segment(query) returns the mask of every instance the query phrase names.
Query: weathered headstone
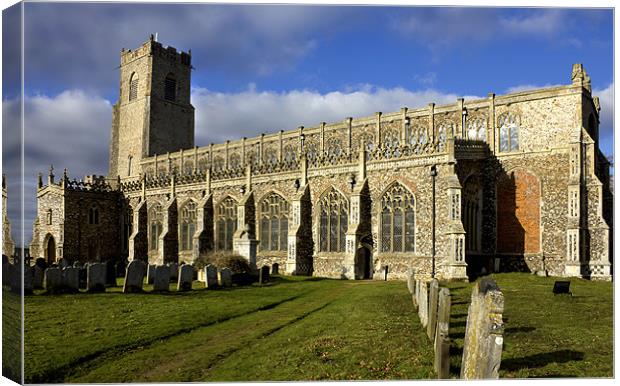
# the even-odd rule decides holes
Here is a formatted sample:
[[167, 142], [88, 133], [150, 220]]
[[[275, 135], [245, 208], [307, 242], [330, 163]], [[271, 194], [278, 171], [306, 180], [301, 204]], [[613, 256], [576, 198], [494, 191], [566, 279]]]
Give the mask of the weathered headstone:
[[170, 263], [170, 279], [174, 281], [177, 281], [178, 279], [179, 269], [179, 265], [176, 263]]
[[33, 267], [33, 288], [36, 289], [42, 289], [43, 287], [44, 275], [45, 269], [41, 268], [38, 264]]
[[58, 261], [58, 266], [62, 269], [63, 269], [69, 266], [69, 262], [64, 258], [60, 258]]
[[105, 264], [106, 268], [106, 273], [105, 282], [106, 286], [109, 286], [114, 287], [117, 285], [116, 278], [117, 276], [116, 271], [116, 267], [115, 263], [111, 261], [107, 261]]
[[147, 274], [147, 284], [153, 284], [154, 282], [154, 273], [156, 265], [150, 264], [148, 265]]
[[206, 288], [216, 288], [218, 285], [218, 275], [217, 268], [214, 266], [209, 264], [204, 268], [205, 270], [206, 284]]
[[128, 265], [126, 271], [125, 280], [123, 288], [124, 293], [138, 292], [142, 292], [143, 283], [144, 279], [145, 269], [146, 264], [140, 260], [132, 260]]
[[42, 268], [43, 272], [47, 267], [48, 265], [45, 259], [43, 258], [38, 258], [36, 259], [35, 260], [35, 266]]
[[271, 274], [274, 275], [279, 275], [279, 265], [278, 263], [274, 263], [272, 266], [272, 269]]
[[153, 291], [168, 291], [170, 283], [170, 267], [166, 265], [159, 265], [155, 267], [154, 274]]
[[471, 303], [469, 307], [464, 342], [461, 372], [461, 379], [497, 379], [500, 365], [503, 345], [503, 331], [504, 327], [502, 317], [504, 305], [504, 297], [496, 283], [491, 278], [483, 278], [474, 286], [471, 296]]
[[71, 265], [75, 268], [82, 268], [83, 266], [83, 264], [78, 261], [74, 261], [73, 265]]
[[415, 309], [418, 310], [419, 304], [419, 294], [420, 284], [420, 280], [416, 279], [414, 281], [414, 288], [413, 301]]
[[193, 271], [194, 271], [193, 265], [185, 264], [180, 266], [179, 271], [177, 287], [177, 291], [190, 291], [192, 288]]
[[270, 269], [269, 266], [263, 266], [259, 271], [259, 284], [261, 284], [261, 285], [267, 282], [269, 282], [270, 276], [269, 278], [269, 273]]
[[105, 292], [107, 274], [108, 268], [107, 270], [108, 265], [104, 263], [92, 263], [87, 265], [87, 290], [90, 292]]
[[47, 292], [53, 293], [59, 291], [62, 286], [62, 272], [60, 268], [56, 267], [50, 267], [45, 270], [44, 275], [44, 287]]
[[75, 292], [79, 291], [79, 268], [75, 268], [70, 266], [68, 266], [62, 270], [62, 285], [66, 291]]
[[423, 278], [420, 282], [419, 303], [419, 307], [418, 311], [421, 323], [424, 328], [426, 328], [428, 320], [428, 284]]
[[230, 269], [228, 268], [224, 268], [219, 271], [219, 281], [221, 286], [226, 287], [231, 287], [232, 285], [232, 274]]
[[32, 294], [33, 290], [33, 268], [25, 265], [24, 270], [24, 275], [23, 282], [24, 294]]
[[443, 288], [439, 291], [438, 300], [437, 327], [435, 337], [435, 360], [434, 364], [438, 379], [448, 379], [450, 374], [450, 350], [449, 327], [451, 303], [450, 292], [448, 288]]
[[437, 279], [432, 279], [430, 283], [429, 295], [428, 304], [428, 315], [427, 334], [431, 341], [434, 341], [436, 328], [437, 316], [438, 300], [439, 284]]
[[410, 293], [411, 294], [413, 295], [415, 290], [414, 285], [415, 287], [415, 270], [411, 268], [408, 270], [407, 279], [407, 286]]

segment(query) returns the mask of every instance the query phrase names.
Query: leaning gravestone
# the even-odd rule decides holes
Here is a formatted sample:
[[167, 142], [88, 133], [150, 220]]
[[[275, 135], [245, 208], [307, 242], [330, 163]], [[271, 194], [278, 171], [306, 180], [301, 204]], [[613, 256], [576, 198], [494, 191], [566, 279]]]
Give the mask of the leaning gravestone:
[[128, 265], [126, 271], [125, 280], [123, 288], [123, 293], [142, 292], [143, 283], [144, 279], [145, 269], [146, 264], [142, 261], [138, 260], [132, 260]]
[[271, 274], [274, 275], [279, 275], [279, 265], [278, 263], [274, 263], [272, 266], [272, 269]]
[[154, 265], [150, 264], [149, 266], [148, 264], [147, 275], [147, 284], [153, 284], [154, 282], [154, 273], [156, 265]]
[[205, 270], [206, 284], [206, 288], [216, 288], [218, 285], [218, 275], [217, 268], [214, 266], [209, 264], [204, 268]]
[[471, 296], [471, 303], [469, 307], [464, 342], [461, 370], [461, 379], [497, 379], [500, 365], [503, 343], [503, 331], [504, 327], [502, 317], [504, 305], [504, 297], [496, 283], [491, 278], [483, 278], [474, 286]]
[[80, 271], [79, 268], [76, 268], [68, 266], [62, 270], [62, 285], [64, 289], [71, 292], [75, 292], [79, 291], [79, 275]]
[[427, 327], [428, 319], [427, 320], [428, 314], [428, 287], [427, 282], [422, 279], [420, 283], [419, 309], [418, 310], [419, 315], [422, 326], [425, 328]]
[[232, 274], [230, 269], [228, 268], [224, 268], [219, 271], [220, 282], [221, 286], [226, 287], [231, 287], [232, 285]]
[[259, 284], [263, 285], [261, 284], [268, 282], [269, 282], [269, 273], [270, 269], [269, 266], [264, 266], [260, 269], [259, 274]]
[[427, 334], [431, 341], [434, 341], [436, 328], [437, 314], [438, 300], [439, 284], [437, 279], [432, 279], [430, 283], [429, 297], [428, 302], [428, 315]]
[[42, 289], [43, 287], [44, 275], [45, 269], [40, 267], [39, 265], [35, 265], [33, 268], [33, 288], [36, 289]]
[[167, 265], [159, 265], [155, 267], [154, 274], [153, 291], [161, 292], [162, 291], [168, 291], [170, 283], [170, 267]]
[[92, 263], [87, 265], [87, 290], [90, 292], [105, 292], [107, 274], [108, 268], [107, 270], [108, 265], [104, 263]]
[[434, 363], [435, 369], [438, 379], [448, 379], [450, 374], [449, 372], [450, 366], [450, 354], [449, 325], [451, 304], [450, 291], [446, 288], [441, 288], [438, 297], [438, 302], [437, 325], [434, 346], [435, 344], [435, 361]]
[[178, 282], [177, 287], [177, 291], [190, 291], [192, 288], [192, 282], [194, 269], [192, 265], [184, 264], [179, 269]]
[[44, 287], [47, 292], [52, 293], [59, 291], [62, 286], [62, 271], [57, 267], [52, 267], [46, 269], [44, 273]]

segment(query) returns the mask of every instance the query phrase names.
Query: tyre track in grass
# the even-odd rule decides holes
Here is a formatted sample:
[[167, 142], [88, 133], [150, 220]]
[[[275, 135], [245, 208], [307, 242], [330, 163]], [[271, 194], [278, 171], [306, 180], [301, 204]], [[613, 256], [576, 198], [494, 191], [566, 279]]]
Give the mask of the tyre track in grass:
[[77, 383], [100, 382], [138, 382], [167, 381], [182, 382], [207, 380], [210, 369], [216, 366], [238, 351], [249, 347], [287, 327], [295, 324], [309, 316], [322, 310], [334, 301], [347, 288], [343, 287], [319, 289], [281, 304], [220, 323], [201, 327], [190, 332], [165, 339], [159, 339], [148, 347], [136, 347], [114, 356], [108, 356], [88, 367], [84, 367], [70, 375], [66, 379]]

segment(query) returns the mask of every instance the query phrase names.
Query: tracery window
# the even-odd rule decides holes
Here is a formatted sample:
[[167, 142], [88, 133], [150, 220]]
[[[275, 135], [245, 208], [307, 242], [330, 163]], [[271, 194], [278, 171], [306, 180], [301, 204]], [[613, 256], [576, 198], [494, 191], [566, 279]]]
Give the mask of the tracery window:
[[519, 151], [519, 129], [520, 123], [519, 116], [513, 113], [508, 112], [501, 115], [498, 120], [499, 132], [500, 152]]
[[99, 213], [98, 208], [94, 207], [92, 207], [89, 209], [88, 218], [88, 223], [91, 225], [95, 225], [99, 224]]
[[402, 185], [398, 183], [394, 183], [383, 195], [381, 201], [381, 224], [380, 228], [381, 232], [380, 239], [382, 252], [415, 252], [415, 200], [413, 194]]
[[181, 210], [180, 223], [179, 221], [180, 231], [180, 250], [184, 251], [193, 249], [193, 236], [196, 230], [197, 219], [196, 214], [197, 205], [194, 201], [190, 201], [185, 204]]
[[217, 210], [216, 225], [216, 229], [217, 241], [216, 246], [217, 250], [232, 250], [233, 242], [233, 236], [237, 228], [237, 203], [232, 197], [226, 197], [218, 206]]
[[288, 226], [289, 204], [285, 199], [276, 193], [271, 193], [260, 203], [260, 248], [264, 251], [287, 251], [287, 246]]
[[346, 233], [348, 228], [348, 215], [349, 211], [347, 199], [335, 189], [331, 188], [321, 199], [319, 205], [319, 244], [321, 252], [345, 252]]
[[467, 138], [471, 140], [479, 140], [486, 141], [487, 139], [486, 131], [487, 133], [486, 120], [484, 117], [479, 117], [471, 120], [466, 123], [468, 128], [467, 133]]
[[423, 145], [428, 142], [427, 127], [418, 124], [416, 125], [409, 125], [409, 129], [406, 133], [406, 141], [408, 145], [413, 146], [419, 144]]
[[312, 142], [305, 144], [304, 149], [305, 147], [306, 158], [311, 162], [315, 160], [318, 156], [319, 151], [319, 147], [317, 143], [315, 142]]
[[278, 163], [278, 157], [276, 149], [272, 147], [265, 149], [263, 159], [265, 164], [270, 165], [274, 165]]
[[216, 156], [213, 160], [213, 170], [218, 171], [223, 170], [225, 166], [225, 162], [223, 157], [219, 156]]
[[448, 132], [452, 132], [453, 130], [453, 123], [449, 121], [444, 121], [439, 124], [437, 132], [438, 134], [437, 141], [439, 150], [442, 151], [445, 149], [446, 140]]
[[336, 159], [340, 157], [342, 153], [342, 145], [340, 139], [336, 138], [332, 138], [328, 140], [326, 148], [326, 152], [329, 159]]
[[173, 74], [168, 74], [165, 79], [164, 84], [164, 99], [171, 101], [175, 101], [176, 99], [176, 80]]
[[384, 147], [391, 149], [398, 147], [400, 144], [400, 137], [397, 131], [395, 130], [389, 130], [384, 133], [382, 143]]
[[245, 158], [246, 165], [248, 164], [252, 166], [253, 167], [257, 167], [259, 164], [259, 160], [258, 155], [256, 150], [251, 150], [246, 153]]
[[137, 98], [138, 84], [138, 75], [134, 72], [131, 76], [129, 84], [129, 101], [133, 101]]
[[149, 250], [158, 250], [159, 245], [158, 240], [161, 233], [163, 229], [163, 209], [161, 204], [157, 203], [152, 205], [148, 213], [149, 232]]
[[239, 154], [238, 153], [234, 153], [230, 155], [229, 160], [229, 167], [235, 169], [241, 166], [241, 158]]
[[288, 145], [284, 147], [283, 152], [283, 160], [288, 163], [294, 161], [297, 157], [296, 151], [294, 147], [295, 146]]

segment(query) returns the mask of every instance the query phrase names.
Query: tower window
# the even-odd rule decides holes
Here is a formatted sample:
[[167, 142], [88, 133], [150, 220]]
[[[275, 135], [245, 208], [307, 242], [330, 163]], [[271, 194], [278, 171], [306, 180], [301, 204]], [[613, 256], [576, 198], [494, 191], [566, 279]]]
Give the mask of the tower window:
[[96, 207], [92, 207], [89, 211], [89, 217], [88, 223], [92, 225], [96, 225], [99, 224], [99, 213], [97, 208]]
[[176, 99], [176, 81], [173, 75], [171, 74], [170, 74], [166, 77], [164, 87], [164, 99], [171, 101], [175, 101]]
[[130, 80], [129, 97], [129, 101], [133, 101], [137, 98], [138, 84], [138, 76], [134, 73], [131, 78]]

